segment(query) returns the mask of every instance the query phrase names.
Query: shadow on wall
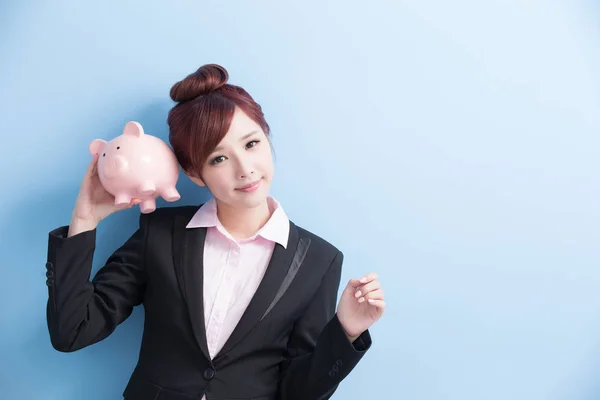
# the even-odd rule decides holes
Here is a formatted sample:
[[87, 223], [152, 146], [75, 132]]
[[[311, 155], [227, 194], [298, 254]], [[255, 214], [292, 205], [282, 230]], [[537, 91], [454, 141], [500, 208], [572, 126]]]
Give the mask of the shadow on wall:
[[[27, 292], [34, 304], [22, 313], [17, 310], [11, 319], [26, 326], [12, 327], [15, 344], [8, 352], [10, 361], [2, 367], [10, 366], [10, 370], [1, 371], [3, 376], [8, 378], [9, 393], [18, 393], [23, 398], [43, 398], [44, 394], [53, 393], [54, 398], [86, 398], [90, 393], [94, 393], [93, 398], [119, 398], [136, 363], [144, 320], [142, 307], [136, 308], [131, 316], [103, 341], [74, 353], [64, 354], [53, 349], [50, 342], [45, 317], [47, 294], [45, 265], [47, 254], [48, 232], [62, 224], [68, 224], [68, 220], [57, 223], [57, 216], [70, 216], [79, 188], [79, 178], [85, 171], [72, 171], [77, 177], [69, 187], [58, 187], [50, 193], [34, 193], [22, 199], [2, 224], [2, 237], [7, 239], [8, 249], [32, 249], [18, 259], [22, 268], [22, 282], [14, 283], [14, 295]], [[92, 277], [111, 254], [137, 229], [140, 210], [136, 207], [115, 213], [102, 222], [98, 228]], [[106, 127], [98, 124], [99, 129], [119, 135], [127, 121], [134, 120], [141, 123], [146, 132], [160, 138], [168, 143], [167, 111], [172, 106], [166, 102], [147, 105], [141, 110], [128, 114], [121, 124]], [[161, 198], [157, 199], [157, 207], [169, 207], [202, 203], [210, 198], [210, 192], [197, 186], [181, 172], [177, 187], [182, 197], [179, 201], [168, 203]], [[26, 314], [34, 309], [34, 315]], [[89, 142], [94, 138], [90, 133]]]

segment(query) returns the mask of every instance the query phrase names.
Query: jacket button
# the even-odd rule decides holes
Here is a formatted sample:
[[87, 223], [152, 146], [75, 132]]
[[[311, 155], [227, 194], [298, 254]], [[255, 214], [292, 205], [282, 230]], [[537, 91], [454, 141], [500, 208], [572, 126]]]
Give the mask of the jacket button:
[[54, 274], [53, 276], [53, 272], [52, 270], [48, 270], [46, 274], [46, 277], [49, 278], [53, 278]]
[[208, 380], [214, 379], [213, 378], [215, 374], [215, 371], [213, 369], [209, 368], [204, 371], [204, 378]]
[[45, 265], [47, 269], [51, 269], [53, 268], [53, 264], [51, 262], [47, 262]]
[[343, 364], [341, 359], [337, 359], [336, 361], [336, 365], [341, 367], [342, 365]]
[[48, 279], [46, 282], [46, 285], [50, 287], [53, 286], [53, 281], [52, 279]]

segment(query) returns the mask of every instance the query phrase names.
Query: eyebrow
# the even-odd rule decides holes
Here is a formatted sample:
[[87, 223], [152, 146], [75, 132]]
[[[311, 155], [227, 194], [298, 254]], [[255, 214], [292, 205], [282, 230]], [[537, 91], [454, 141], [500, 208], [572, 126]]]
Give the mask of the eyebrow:
[[[243, 141], [247, 139], [253, 135], [259, 133], [259, 131], [258, 130], [254, 130], [241, 137], [239, 141]], [[224, 148], [222, 146], [217, 146], [212, 153], [220, 151]]]

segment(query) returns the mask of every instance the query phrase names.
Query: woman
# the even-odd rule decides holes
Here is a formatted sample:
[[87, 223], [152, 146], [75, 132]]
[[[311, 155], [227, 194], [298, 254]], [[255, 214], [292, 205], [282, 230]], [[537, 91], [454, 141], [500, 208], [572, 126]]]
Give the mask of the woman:
[[244, 89], [227, 83], [229, 73], [219, 65], [205, 65], [172, 87], [170, 96], [177, 103], [169, 113], [170, 141], [181, 167], [194, 182], [209, 189], [214, 198], [201, 206], [162, 207], [149, 214], [141, 214], [139, 228], [109, 259], [90, 282], [97, 223], [118, 210], [111, 195], [102, 188], [96, 170], [97, 155], [93, 157], [82, 183], [69, 225], [50, 232], [47, 270], [49, 293], [47, 315], [50, 337], [54, 349], [69, 353], [103, 340], [141, 304], [145, 305], [145, 321], [139, 359], [123, 395], [128, 400], [245, 399], [263, 400], [328, 399], [372, 344], [368, 329], [382, 314], [386, 304], [376, 273], [349, 281], [335, 310], [343, 256], [335, 246], [290, 221], [279, 203], [268, 194], [274, 172], [269, 130], [261, 109]]

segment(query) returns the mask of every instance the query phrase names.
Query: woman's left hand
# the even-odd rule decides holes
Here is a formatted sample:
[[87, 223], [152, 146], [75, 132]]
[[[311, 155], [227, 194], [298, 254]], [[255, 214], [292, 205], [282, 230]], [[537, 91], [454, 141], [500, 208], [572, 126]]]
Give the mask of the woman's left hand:
[[384, 299], [384, 294], [376, 273], [371, 273], [359, 279], [350, 279], [342, 294], [337, 310], [338, 318], [347, 335], [352, 342], [382, 316], [386, 305]]

